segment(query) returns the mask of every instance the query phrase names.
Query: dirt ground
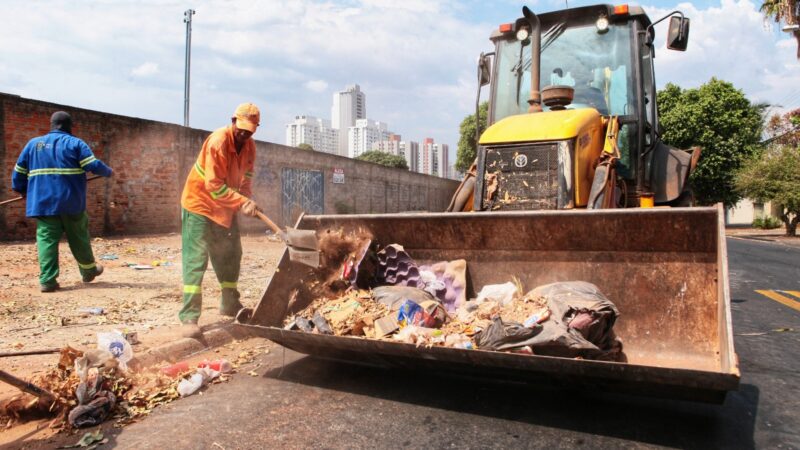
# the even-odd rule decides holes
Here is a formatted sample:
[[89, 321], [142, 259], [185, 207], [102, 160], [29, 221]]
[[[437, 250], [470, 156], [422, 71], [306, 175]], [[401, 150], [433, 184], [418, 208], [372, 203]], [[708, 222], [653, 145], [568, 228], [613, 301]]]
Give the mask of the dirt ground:
[[[179, 323], [177, 317], [182, 298], [180, 234], [119, 238], [95, 238], [92, 243], [95, 257], [106, 271], [92, 283], [84, 284], [65, 241], [60, 244], [60, 290], [54, 293], [40, 293], [38, 278], [39, 272], [35, 242], [0, 243], [0, 352], [31, 350], [69, 345], [81, 349], [96, 347], [98, 332], [115, 330], [136, 332], [141, 343], [133, 346], [135, 354], [175, 339]], [[256, 305], [284, 249], [283, 244], [270, 239], [265, 235], [245, 235], [242, 239], [244, 252], [239, 283], [242, 303], [250, 308]], [[37, 355], [31, 356], [2, 358], [1, 368], [19, 377], [27, 378], [54, 366], [59, 355]], [[199, 325], [204, 326], [230, 320], [218, 313], [220, 289], [210, 264], [203, 282], [204, 303]], [[0, 383], [0, 399], [18, 393], [13, 387]], [[0, 448], [11, 437], [8, 431], [0, 431]], [[94, 307], [104, 308], [103, 315], [92, 315], [85, 310]], [[149, 266], [149, 269], [136, 269], [133, 265]]]

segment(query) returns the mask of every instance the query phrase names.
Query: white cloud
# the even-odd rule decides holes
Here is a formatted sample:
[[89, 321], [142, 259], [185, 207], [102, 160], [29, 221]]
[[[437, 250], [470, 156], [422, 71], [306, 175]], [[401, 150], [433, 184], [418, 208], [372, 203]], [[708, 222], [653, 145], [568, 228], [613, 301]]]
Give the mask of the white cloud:
[[131, 70], [131, 75], [137, 77], [148, 77], [159, 73], [159, 67], [157, 63], [151, 62], [146, 62], [136, 67]]
[[[786, 95], [797, 91], [800, 84], [800, 65], [794, 55], [795, 48], [776, 38], [776, 31], [765, 25], [764, 19], [756, 4], [749, 0], [722, 0], [719, 6], [699, 10], [690, 3], [681, 3], [678, 7], [692, 20], [687, 51], [681, 52], [667, 50], [665, 44], [667, 20], [656, 26], [656, 78], [660, 87], [669, 82], [685, 87], [696, 87], [715, 77], [731, 82], [738, 88], [742, 89], [751, 100], [757, 102], [779, 103], [792, 99]], [[676, 8], [664, 9], [645, 7], [652, 20], [654, 20]]]
[[324, 92], [328, 87], [328, 83], [323, 80], [312, 80], [305, 83], [304, 86], [309, 90], [317, 93]]
[[[327, 0], [260, 1], [248, 3], [210, 0], [199, 3], [193, 22], [192, 49], [192, 127], [212, 129], [225, 125], [238, 102], [251, 101], [261, 106], [265, 118], [256, 138], [283, 143], [284, 126], [298, 113], [330, 118], [330, 97], [321, 94], [357, 82], [366, 93], [368, 117], [387, 122], [391, 130], [415, 141], [430, 136], [455, 148], [460, 120], [474, 109], [476, 57], [480, 51], [492, 50], [487, 36], [499, 22], [495, 17], [517, 17], [520, 13], [518, 0], [504, 0], [485, 7], [482, 3], [447, 0], [348, 0], [338, 3]], [[31, 98], [176, 123], [182, 123], [185, 26], [182, 21], [186, 3], [176, 0], [70, 2], [55, 0], [45, 8], [32, 8], [26, 0], [3, 1], [4, 27], [0, 27], [0, 90]], [[765, 26], [754, 0], [723, 0], [716, 6], [702, 9], [686, 2], [679, 6], [692, 20], [689, 48], [685, 53], [665, 50], [666, 21], [656, 27], [658, 86], [673, 82], [685, 87], [698, 86], [714, 76], [731, 81], [755, 101], [781, 102], [800, 87], [800, 66], [795, 58], [793, 40]], [[677, 8], [646, 8], [652, 19]], [[563, 0], [540, 0], [539, 5], [561, 7]]]

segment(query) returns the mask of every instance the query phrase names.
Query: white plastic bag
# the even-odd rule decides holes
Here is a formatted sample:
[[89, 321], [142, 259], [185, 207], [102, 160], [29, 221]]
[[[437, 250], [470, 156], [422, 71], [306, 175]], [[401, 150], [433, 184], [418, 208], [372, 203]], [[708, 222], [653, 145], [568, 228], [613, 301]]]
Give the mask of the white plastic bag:
[[478, 294], [476, 301], [477, 305], [487, 300], [492, 300], [500, 303], [504, 306], [511, 302], [517, 292], [517, 286], [512, 282], [508, 282], [503, 284], [485, 285]]
[[98, 343], [97, 348], [100, 350], [104, 350], [109, 352], [118, 360], [120, 369], [127, 370], [127, 364], [133, 357], [133, 352], [132, 348], [121, 332], [117, 330], [114, 330], [109, 332], [97, 334]]
[[197, 391], [201, 387], [220, 375], [220, 372], [219, 372], [207, 367], [199, 368], [190, 378], [181, 380], [178, 385], [177, 390], [179, 394], [183, 397], [191, 395]]

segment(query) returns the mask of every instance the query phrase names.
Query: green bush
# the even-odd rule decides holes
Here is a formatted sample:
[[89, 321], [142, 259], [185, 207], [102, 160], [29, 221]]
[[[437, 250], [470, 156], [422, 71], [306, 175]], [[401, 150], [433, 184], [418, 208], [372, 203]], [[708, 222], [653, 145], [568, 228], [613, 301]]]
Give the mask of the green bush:
[[782, 221], [774, 217], [770, 216], [764, 216], [762, 217], [757, 217], [753, 220], [752, 227], [760, 229], [772, 229], [779, 228], [783, 225]]

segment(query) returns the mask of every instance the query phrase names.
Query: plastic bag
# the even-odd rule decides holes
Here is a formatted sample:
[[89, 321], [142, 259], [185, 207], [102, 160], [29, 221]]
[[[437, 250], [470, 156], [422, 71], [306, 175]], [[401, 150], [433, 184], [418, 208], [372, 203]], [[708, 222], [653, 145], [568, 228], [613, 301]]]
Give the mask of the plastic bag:
[[517, 292], [517, 286], [512, 282], [508, 282], [503, 284], [485, 285], [478, 294], [476, 301], [479, 304], [487, 300], [491, 300], [499, 302], [504, 306], [512, 301]]
[[397, 311], [406, 300], [411, 300], [418, 304], [428, 301], [432, 301], [436, 299], [429, 293], [419, 288], [406, 286], [382, 286], [373, 289], [372, 293], [375, 300], [386, 306], [392, 311]]
[[201, 387], [220, 375], [220, 372], [214, 370], [209, 367], [203, 367], [198, 369], [190, 378], [181, 380], [177, 387], [177, 392], [183, 397], [191, 395], [197, 391]]
[[100, 333], [97, 334], [98, 343], [96, 347], [100, 350], [104, 350], [110, 352], [113, 357], [117, 359], [120, 368], [127, 371], [127, 364], [133, 357], [133, 351], [131, 346], [120, 331], [114, 330], [110, 332]]
[[419, 304], [411, 300], [406, 300], [400, 307], [398, 311], [397, 321], [400, 323], [401, 327], [412, 325], [430, 328], [440, 328], [447, 320], [447, 315], [442, 305], [434, 300], [426, 301]]
[[479, 349], [494, 350], [506, 350], [527, 345], [529, 340], [538, 334], [542, 331], [542, 327], [538, 325], [532, 328], [526, 327], [521, 324], [513, 322], [505, 322], [505, 324], [499, 316], [494, 318], [490, 326], [486, 329], [481, 331], [474, 336], [475, 341]]

